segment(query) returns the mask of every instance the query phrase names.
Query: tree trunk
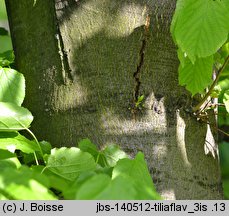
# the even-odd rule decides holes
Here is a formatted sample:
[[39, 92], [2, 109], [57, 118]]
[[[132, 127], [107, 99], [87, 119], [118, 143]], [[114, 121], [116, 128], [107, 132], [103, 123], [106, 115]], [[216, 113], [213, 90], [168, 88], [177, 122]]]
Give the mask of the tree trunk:
[[[178, 61], [176, 53], [176, 48], [172, 40], [169, 29], [176, 2], [175, 0], [158, 0], [154, 1], [138, 0], [58, 0], [54, 1], [38, 0], [34, 6], [32, 0], [6, 0], [7, 7], [16, 59], [17, 69], [25, 75], [27, 84], [25, 106], [31, 110], [35, 118], [32, 128], [38, 138], [48, 140], [55, 146], [75, 146], [80, 139], [87, 138], [102, 147], [114, 142], [133, 157], [137, 151], [143, 151], [158, 192], [166, 199], [222, 199], [220, 174], [218, 157], [214, 158], [210, 155], [205, 155], [204, 148], [206, 142], [217, 149], [211, 130], [204, 124], [199, 122], [188, 112], [193, 102], [186, 90], [178, 85]], [[136, 106], [137, 100], [143, 94], [143, 102]]]

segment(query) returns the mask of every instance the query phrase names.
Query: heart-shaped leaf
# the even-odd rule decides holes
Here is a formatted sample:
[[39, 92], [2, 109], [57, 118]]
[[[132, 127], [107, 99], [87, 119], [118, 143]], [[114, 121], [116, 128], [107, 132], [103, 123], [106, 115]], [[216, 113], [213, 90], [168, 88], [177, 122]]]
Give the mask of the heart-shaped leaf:
[[[7, 68], [1, 68], [0, 66], [0, 102], [8, 102], [13, 103], [20, 106], [22, 103], [24, 99], [25, 95], [25, 80], [23, 75], [15, 70]], [[0, 57], [0, 61], [1, 61], [1, 55]], [[3, 62], [4, 60], [4, 59], [2, 60]]]
[[211, 0], [177, 0], [176, 10], [173, 19], [171, 27], [171, 31], [174, 39], [183, 52], [187, 53], [188, 56], [194, 64], [194, 62], [196, 57], [206, 57], [211, 55], [215, 53], [226, 41], [228, 36], [229, 28], [229, 12], [229, 0], [223, 0], [217, 1]]
[[0, 131], [15, 131], [22, 130], [28, 128], [33, 120], [33, 117], [29, 110], [25, 108], [19, 106], [12, 103], [0, 102]]
[[106, 166], [110, 167], [114, 167], [119, 160], [124, 158], [128, 158], [128, 156], [125, 152], [120, 149], [118, 145], [112, 144], [108, 145], [101, 153], [101, 157], [102, 156], [105, 158], [106, 162]]
[[[212, 77], [213, 57], [211, 56], [209, 57], [203, 58], [199, 58], [196, 60], [194, 64], [187, 58], [181, 60], [182, 64], [180, 64], [179, 69], [179, 84], [186, 87], [187, 91], [188, 90], [194, 95], [197, 93], [202, 93], [205, 88], [212, 82]], [[179, 55], [179, 59], [183, 59], [180, 57]]]
[[36, 151], [41, 151], [35, 141], [31, 141], [18, 133], [19, 132], [0, 132], [0, 149], [5, 149], [11, 152], [14, 152], [16, 149], [28, 154], [33, 153]]
[[84, 152], [79, 149], [74, 147], [70, 148], [63, 147], [59, 149], [53, 149], [51, 150], [51, 154], [48, 158], [47, 163], [47, 167], [49, 170], [57, 175], [61, 176], [64, 178], [73, 181], [83, 172], [95, 170], [96, 166], [95, 160], [94, 160], [93, 156], [86, 152]]

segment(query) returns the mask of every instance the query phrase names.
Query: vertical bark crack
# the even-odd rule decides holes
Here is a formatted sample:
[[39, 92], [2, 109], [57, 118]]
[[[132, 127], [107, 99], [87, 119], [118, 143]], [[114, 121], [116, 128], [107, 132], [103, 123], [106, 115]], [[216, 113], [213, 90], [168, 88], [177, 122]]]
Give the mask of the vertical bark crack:
[[143, 65], [144, 65], [145, 53], [146, 46], [149, 33], [150, 20], [150, 16], [148, 15], [147, 15], [145, 24], [144, 28], [144, 32], [141, 47], [139, 53], [139, 60], [136, 71], [134, 72], [133, 76], [135, 81], [134, 94], [133, 103], [133, 107], [132, 112], [134, 116], [134, 119], [136, 119], [136, 115], [138, 110], [138, 108], [136, 105], [138, 102], [140, 96], [140, 89], [141, 83], [140, 78]]
[[57, 40], [59, 53], [61, 62], [62, 69], [61, 73], [64, 85], [65, 84], [67, 84], [69, 80], [70, 81], [72, 82], [74, 79], [71, 68], [70, 68], [68, 56], [67, 52], [64, 47], [64, 44], [63, 39], [59, 25], [59, 22], [57, 14], [57, 10], [60, 10], [59, 5], [57, 5], [58, 4], [60, 4], [60, 2], [57, 2], [56, 4], [56, 14], [55, 13], [56, 19], [56, 28], [57, 30], [56, 35], [55, 35]]

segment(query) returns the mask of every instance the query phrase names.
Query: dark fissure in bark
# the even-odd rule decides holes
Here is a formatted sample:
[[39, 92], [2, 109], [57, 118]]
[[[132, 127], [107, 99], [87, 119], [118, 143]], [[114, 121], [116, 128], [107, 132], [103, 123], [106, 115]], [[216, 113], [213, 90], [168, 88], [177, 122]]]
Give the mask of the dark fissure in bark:
[[134, 94], [133, 103], [133, 108], [132, 112], [133, 114], [133, 118], [136, 119], [136, 114], [138, 110], [138, 106], [137, 108], [136, 105], [138, 101], [140, 94], [140, 89], [141, 83], [140, 78], [142, 69], [144, 64], [145, 54], [146, 47], [147, 43], [147, 41], [149, 34], [150, 17], [151, 16], [147, 15], [144, 30], [142, 42], [139, 54], [139, 62], [137, 66], [137, 68], [133, 75], [135, 82]]

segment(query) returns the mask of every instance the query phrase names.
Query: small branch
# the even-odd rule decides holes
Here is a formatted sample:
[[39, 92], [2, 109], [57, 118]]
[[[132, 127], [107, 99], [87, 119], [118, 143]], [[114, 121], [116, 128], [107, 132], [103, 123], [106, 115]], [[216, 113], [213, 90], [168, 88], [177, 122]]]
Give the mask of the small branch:
[[229, 134], [222, 130], [218, 128], [217, 129], [218, 131], [225, 135], [229, 137]]
[[228, 55], [224, 63], [220, 69], [219, 70], [215, 80], [214, 81], [211, 86], [209, 90], [204, 97], [200, 102], [200, 103], [196, 105], [193, 109], [194, 112], [198, 111], [207, 99], [211, 94], [218, 81], [220, 76], [225, 68], [229, 61], [229, 57]]
[[207, 124], [211, 126], [214, 130], [218, 131], [225, 135], [229, 137], [229, 133], [227, 133], [224, 131], [220, 129], [213, 124], [207, 121], [203, 121], [202, 119], [202, 122]]

